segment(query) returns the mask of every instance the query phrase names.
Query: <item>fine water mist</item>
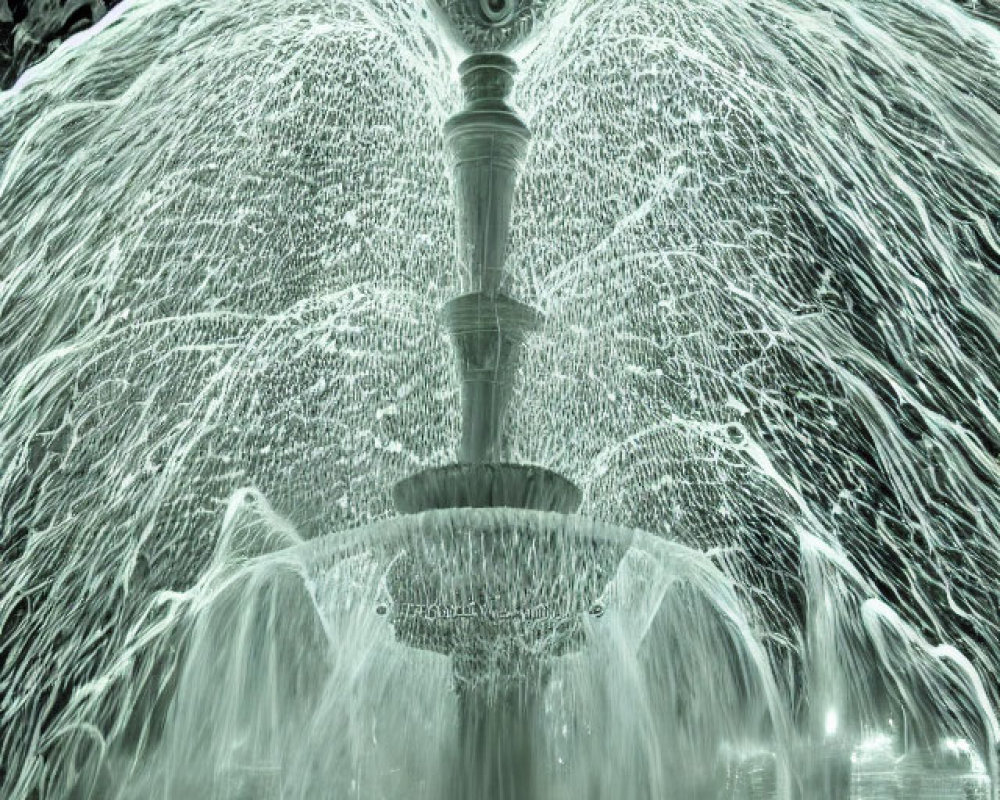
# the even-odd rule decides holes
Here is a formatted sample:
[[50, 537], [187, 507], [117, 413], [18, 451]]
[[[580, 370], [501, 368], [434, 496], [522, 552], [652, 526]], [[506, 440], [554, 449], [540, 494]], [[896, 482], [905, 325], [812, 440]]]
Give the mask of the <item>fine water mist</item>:
[[[539, 310], [545, 320], [523, 346], [507, 428], [512, 460], [556, 470], [583, 491], [575, 515], [507, 508], [441, 509], [398, 516], [390, 490], [409, 475], [452, 461], [462, 419], [459, 383], [438, 309], [460, 292], [453, 200], [441, 129], [463, 103], [455, 68], [466, 54], [424, 4], [398, 0], [296, 0], [287, 3], [135, 2], [95, 35], [55, 51], [0, 100], [0, 794], [15, 799], [444, 798], [471, 791], [467, 765], [500, 747], [538, 798], [739, 798], [998, 798], [1000, 601], [1000, 30], [947, 0], [524, 1], [511, 102], [533, 133], [514, 199], [503, 291]], [[475, 652], [475, 670], [414, 639], [504, 629]], [[521, 558], [478, 598], [462, 582], [489, 546]], [[513, 698], [497, 739], [459, 706], [477, 693]], [[522, 666], [534, 651], [546, 653], [544, 675]]]

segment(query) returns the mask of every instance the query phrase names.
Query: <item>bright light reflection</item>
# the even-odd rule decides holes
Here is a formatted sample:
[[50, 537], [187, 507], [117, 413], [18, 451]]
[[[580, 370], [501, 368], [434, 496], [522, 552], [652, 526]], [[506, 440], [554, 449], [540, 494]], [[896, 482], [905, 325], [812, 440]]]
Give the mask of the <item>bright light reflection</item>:
[[883, 733], [877, 733], [861, 742], [857, 747], [857, 752], [865, 752], [869, 753], [877, 751], [891, 749], [893, 744], [893, 736]]
[[826, 736], [830, 737], [833, 736], [837, 733], [839, 721], [838, 715], [836, 709], [830, 707], [826, 714], [824, 727]]
[[966, 739], [954, 738], [946, 738], [941, 741], [941, 750], [953, 755], [957, 755], [972, 754], [972, 749], [971, 745]]

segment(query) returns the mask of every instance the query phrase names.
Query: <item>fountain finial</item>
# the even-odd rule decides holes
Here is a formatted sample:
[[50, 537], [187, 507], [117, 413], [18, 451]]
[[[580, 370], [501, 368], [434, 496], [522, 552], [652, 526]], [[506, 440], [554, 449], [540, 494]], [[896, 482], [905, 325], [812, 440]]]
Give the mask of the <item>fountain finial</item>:
[[532, 39], [540, 25], [551, 13], [558, 0], [427, 0], [427, 4], [434, 16], [439, 27], [458, 50], [465, 53], [506, 52], [519, 49]]

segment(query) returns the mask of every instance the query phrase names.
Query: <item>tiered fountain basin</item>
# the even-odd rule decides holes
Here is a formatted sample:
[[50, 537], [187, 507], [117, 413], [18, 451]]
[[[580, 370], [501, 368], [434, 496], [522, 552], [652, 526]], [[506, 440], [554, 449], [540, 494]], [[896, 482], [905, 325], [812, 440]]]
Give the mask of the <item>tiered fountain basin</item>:
[[[603, 595], [634, 538], [634, 532], [579, 516], [532, 509], [498, 508], [456, 508], [430, 510], [388, 520], [373, 526], [306, 545], [312, 559], [367, 554], [383, 565], [375, 612], [388, 618], [401, 645], [452, 656], [457, 681], [488, 679], [514, 682], [548, 659], [578, 650], [584, 642], [584, 618], [603, 615]], [[551, 473], [540, 472], [529, 485], [550, 488]]]
[[[819, 741], [787, 715], [788, 698], [772, 675], [764, 645], [734, 586], [709, 555], [643, 531], [606, 524], [584, 516], [535, 509], [471, 508], [432, 509], [273, 549], [278, 531], [258, 499], [249, 498], [230, 518], [232, 535], [192, 600], [174, 676], [157, 710], [136, 710], [150, 725], [144, 742], [119, 742], [93, 782], [99, 796], [169, 800], [261, 798], [410, 797], [542, 797], [560, 800], [585, 796], [719, 800], [877, 797], [867, 787], [938, 775], [929, 759], [903, 769], [898, 759], [906, 748], [896, 731], [842, 730]], [[990, 788], [982, 766], [955, 775], [948, 791], [913, 797], [960, 798], [965, 785]], [[846, 719], [854, 701], [845, 695], [838, 706]], [[884, 757], [896, 765], [882, 779]]]

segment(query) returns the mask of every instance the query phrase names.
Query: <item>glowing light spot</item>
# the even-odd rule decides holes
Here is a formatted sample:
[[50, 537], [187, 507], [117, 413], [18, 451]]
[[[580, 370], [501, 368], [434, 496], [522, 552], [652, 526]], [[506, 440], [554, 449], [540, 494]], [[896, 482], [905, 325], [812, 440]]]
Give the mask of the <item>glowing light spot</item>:
[[827, 710], [824, 723], [824, 731], [826, 736], [831, 737], [837, 734], [839, 723], [839, 718], [836, 709], [831, 708]]

